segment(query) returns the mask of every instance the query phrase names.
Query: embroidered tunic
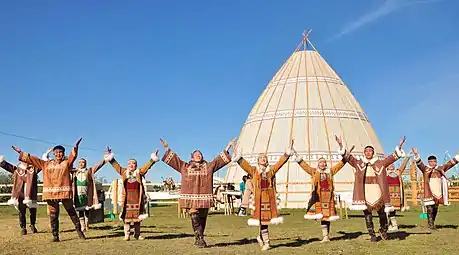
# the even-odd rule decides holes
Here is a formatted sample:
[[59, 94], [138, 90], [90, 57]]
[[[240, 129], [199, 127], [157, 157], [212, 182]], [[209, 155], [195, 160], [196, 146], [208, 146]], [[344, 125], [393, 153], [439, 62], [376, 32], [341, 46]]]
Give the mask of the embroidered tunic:
[[253, 177], [252, 180], [254, 191], [254, 196], [252, 208], [255, 208], [252, 218], [248, 220], [248, 225], [251, 226], [267, 225], [272, 224], [279, 224], [283, 223], [283, 217], [280, 216], [280, 208], [278, 203], [275, 180], [275, 175], [288, 160], [290, 155], [285, 153], [284, 154], [275, 165], [265, 167], [259, 166], [252, 166], [239, 154], [235, 159], [242, 169]]
[[347, 152], [343, 157], [344, 161], [349, 163], [354, 169], [354, 174], [355, 178], [354, 182], [353, 201], [350, 210], [362, 210], [377, 211], [383, 208], [385, 208], [386, 213], [394, 210], [390, 203], [390, 197], [388, 189], [387, 176], [386, 168], [404, 155], [404, 152], [398, 149], [398, 146], [395, 151], [389, 156], [382, 160], [380, 160], [376, 157], [370, 160], [365, 158], [361, 159], [356, 159], [354, 156]]
[[94, 166], [89, 169], [74, 169], [72, 173], [73, 177], [74, 204], [77, 211], [80, 211], [94, 209], [98, 209], [102, 207], [98, 200], [97, 191], [95, 185], [95, 179], [94, 174], [104, 166], [105, 162], [106, 161], [102, 160]]
[[74, 147], [69, 156], [60, 162], [54, 159], [47, 161], [41, 159], [37, 157], [33, 156], [28, 153], [22, 152], [19, 155], [19, 160], [36, 168], [42, 169], [43, 173], [43, 183], [42, 200], [45, 201], [50, 200], [54, 200], [73, 199], [73, 195], [71, 181], [71, 170], [74, 162], [77, 156], [77, 147]]
[[345, 163], [341, 161], [335, 165], [328, 171], [322, 171], [312, 167], [308, 164], [301, 158], [297, 158], [297, 161], [302, 169], [312, 177], [313, 188], [307, 210], [304, 216], [305, 219], [313, 219], [315, 220], [320, 219], [324, 221], [332, 221], [340, 219], [336, 214], [334, 195], [334, 191], [333, 176], [336, 174], [344, 167]]
[[433, 205], [446, 204], [448, 197], [447, 185], [443, 185], [442, 181], [442, 177], [446, 178], [445, 173], [459, 162], [459, 153], [456, 156], [447, 162], [443, 165], [433, 168], [423, 163], [419, 155], [415, 155], [415, 160], [418, 167], [423, 174], [424, 184], [424, 199], [425, 205]]
[[387, 177], [389, 189], [390, 199], [391, 203], [395, 210], [404, 210], [404, 195], [403, 182], [401, 177], [409, 161], [410, 157], [406, 157], [400, 166], [399, 169], [387, 169]]
[[148, 217], [144, 206], [146, 197], [144, 188], [142, 184], [142, 178], [146, 175], [148, 171], [159, 159], [155, 154], [151, 154], [151, 159], [141, 168], [130, 172], [127, 168], [121, 167], [119, 163], [114, 159], [114, 155], [112, 153], [105, 157], [105, 161], [108, 161], [113, 167], [122, 177], [123, 185], [122, 199], [123, 203], [122, 210], [119, 217], [124, 223], [140, 222]]
[[37, 184], [38, 174], [41, 170], [32, 166], [28, 166], [24, 163], [21, 163], [17, 166], [11, 164], [3, 159], [3, 157], [0, 157], [0, 167], [13, 174], [13, 181], [12, 198], [6, 203], [17, 207], [19, 204], [19, 200], [23, 200], [23, 203], [30, 208], [38, 208], [37, 199], [37, 190], [38, 192]]
[[195, 209], [204, 208], [209, 208], [214, 206], [213, 195], [213, 173], [224, 167], [226, 165], [231, 161], [231, 157], [227, 151], [222, 152], [213, 160], [211, 162], [203, 161], [199, 163], [191, 161], [187, 162], [182, 161], [175, 153], [168, 149], [162, 158], [162, 161], [180, 173], [182, 178], [181, 185], [181, 192], [179, 202], [180, 208], [191, 208]]

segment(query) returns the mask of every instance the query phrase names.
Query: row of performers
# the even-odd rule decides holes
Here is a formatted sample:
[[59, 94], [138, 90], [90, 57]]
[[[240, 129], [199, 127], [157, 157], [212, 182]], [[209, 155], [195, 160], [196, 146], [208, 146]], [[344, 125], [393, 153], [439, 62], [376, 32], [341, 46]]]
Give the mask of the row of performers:
[[[333, 177], [347, 162], [353, 167], [355, 178], [351, 210], [363, 210], [368, 231], [372, 242], [377, 241], [371, 213], [375, 211], [379, 214], [380, 226], [379, 232], [383, 240], [389, 239], [387, 233], [389, 226], [387, 215], [389, 213], [392, 228], [396, 229], [395, 210], [402, 207], [399, 190], [401, 171], [394, 168], [393, 163], [406, 155], [402, 149], [405, 139], [403, 138], [392, 154], [383, 159], [377, 159], [372, 145], [364, 148], [364, 157], [357, 159], [351, 153], [354, 147], [349, 150], [345, 149], [341, 138], [336, 137], [342, 159], [339, 163], [329, 168], [325, 159], [319, 159], [317, 168], [309, 166], [295, 151], [292, 140], [288, 149], [274, 165], [269, 164], [266, 154], [260, 154], [255, 167], [246, 161], [239, 152], [235, 151], [232, 156], [229, 151], [234, 145], [234, 138], [216, 158], [211, 161], [204, 160], [202, 153], [198, 150], [193, 151], [190, 160], [186, 162], [170, 149], [166, 141], [160, 139], [165, 151], [162, 161], [180, 173], [182, 178], [181, 196], [179, 202], [180, 207], [189, 209], [191, 224], [195, 234], [195, 245], [199, 247], [207, 247], [204, 236], [208, 212], [213, 205], [213, 174], [232, 161], [253, 177], [254, 194], [250, 204], [254, 212], [247, 225], [260, 227], [256, 238], [262, 250], [268, 250], [270, 246], [268, 225], [284, 223], [280, 214], [275, 187], [275, 175], [292, 155], [304, 171], [311, 175], [314, 187], [305, 218], [309, 219], [320, 220], [323, 233], [323, 242], [329, 241], [330, 222], [339, 219], [335, 209]], [[63, 145], [52, 148], [54, 159], [35, 157], [13, 146], [14, 150], [19, 153], [20, 164], [16, 166], [9, 164], [0, 156], [1, 167], [14, 174], [14, 186], [10, 203], [18, 208], [22, 233], [26, 234], [25, 225], [25, 208], [29, 206], [31, 215], [31, 231], [36, 232], [35, 223], [37, 200], [37, 173], [43, 171], [43, 191], [42, 200], [47, 202], [50, 222], [54, 241], [59, 241], [59, 201], [63, 204], [74, 225], [80, 239], [85, 239], [84, 231], [88, 226], [84, 218], [87, 210], [100, 208], [94, 186], [94, 174], [108, 161], [121, 176], [123, 181], [123, 205], [120, 218], [124, 223], [125, 241], [130, 240], [131, 223], [134, 227], [134, 239], [144, 239], [140, 234], [140, 222], [147, 217], [144, 206], [145, 200], [142, 179], [148, 171], [159, 159], [157, 149], [146, 164], [139, 168], [136, 160], [130, 158], [125, 169], [116, 161], [110, 147], [99, 164], [88, 169], [84, 159], [79, 160], [77, 169], [73, 168], [73, 164], [77, 157], [80, 139], [66, 158]], [[417, 148], [413, 150], [416, 163], [424, 178], [424, 200], [427, 207], [429, 228], [434, 229], [439, 204], [444, 203], [441, 178], [445, 172], [459, 162], [459, 154], [443, 165], [438, 166], [435, 156], [428, 157], [428, 165], [424, 164], [418, 154]], [[400, 169], [404, 169], [408, 161], [406, 158]]]

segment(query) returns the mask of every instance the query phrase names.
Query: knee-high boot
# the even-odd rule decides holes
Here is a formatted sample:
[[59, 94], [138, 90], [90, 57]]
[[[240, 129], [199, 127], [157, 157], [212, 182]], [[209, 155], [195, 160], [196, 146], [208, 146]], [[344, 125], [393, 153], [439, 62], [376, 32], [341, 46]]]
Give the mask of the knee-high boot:
[[125, 235], [123, 240], [125, 241], [129, 241], [130, 239], [130, 223], [124, 223], [124, 235]]
[[385, 209], [382, 209], [378, 211], [379, 220], [380, 224], [380, 229], [379, 231], [382, 239], [384, 240], [388, 240], [389, 238], [389, 237], [387, 233], [388, 229], [388, 220], [387, 215], [384, 210]]
[[437, 216], [438, 210], [438, 205], [435, 205], [434, 204], [432, 213], [434, 224]]
[[205, 247], [207, 245], [204, 239], [204, 236], [206, 225], [208, 214], [208, 209], [200, 209], [198, 212], [200, 222], [200, 234], [202, 241]]
[[53, 241], [54, 242], [59, 242], [59, 222], [58, 215], [54, 214], [50, 214], [49, 216], [51, 228], [52, 229]]
[[79, 221], [81, 226], [80, 230], [84, 232], [85, 230], [85, 217], [80, 214], [79, 219]]
[[261, 229], [260, 234], [263, 241], [263, 244], [261, 248], [262, 251], [266, 251], [270, 249], [271, 248], [270, 245], [269, 234], [268, 225], [261, 225]]
[[64, 206], [67, 212], [75, 227], [75, 229], [78, 235], [79, 239], [86, 239], [84, 234], [82, 230], [82, 226], [80, 220], [74, 207], [73, 206], [73, 201], [71, 200], [63, 200], [62, 203]]
[[22, 235], [26, 235], [27, 234], [26, 225], [26, 206], [20, 202], [19, 203], [18, 208], [19, 224], [21, 229], [21, 233]]
[[328, 242], [330, 241], [329, 237], [330, 223], [329, 221], [321, 221], [321, 226], [322, 230], [323, 238], [321, 242], [321, 243]]
[[377, 240], [375, 234], [374, 228], [373, 219], [371, 212], [365, 212], [365, 215], [364, 213], [367, 228], [368, 232], [369, 233], [371, 242], [376, 242]]
[[31, 232], [33, 233], [37, 233], [39, 231], [36, 228], [36, 217], [37, 209], [35, 208], [29, 208], [30, 218], [30, 223], [29, 227]]
[[429, 229], [434, 230], [436, 230], [435, 224], [434, 221], [434, 219], [435, 221], [433, 212], [434, 210], [434, 206], [432, 205], [430, 205], [425, 207], [427, 207], [428, 224], [429, 228]]
[[142, 240], [146, 239], [144, 237], [140, 235], [140, 222], [136, 222], [135, 224], [134, 222], [134, 238], [138, 240]]
[[196, 212], [192, 212], [194, 213], [190, 213], [192, 225], [195, 235], [195, 245], [200, 248], [203, 248], [207, 246], [207, 245], [204, 240], [202, 235], [203, 231], [200, 218], [198, 213]]

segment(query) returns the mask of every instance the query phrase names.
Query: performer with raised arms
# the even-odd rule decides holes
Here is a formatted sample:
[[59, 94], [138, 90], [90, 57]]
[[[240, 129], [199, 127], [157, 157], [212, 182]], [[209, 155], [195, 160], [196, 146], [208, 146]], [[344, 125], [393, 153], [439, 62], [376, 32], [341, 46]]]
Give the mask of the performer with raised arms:
[[[74, 204], [75, 208], [79, 215], [80, 223], [83, 231], [89, 230], [89, 226], [88, 219], [90, 210], [97, 210], [101, 208], [101, 205], [98, 200], [97, 191], [95, 185], [95, 174], [98, 170], [104, 166], [105, 160], [103, 159], [93, 167], [89, 169], [86, 168], [86, 159], [82, 158], [78, 161], [78, 167], [73, 169], [72, 170], [73, 193], [74, 199]], [[52, 150], [52, 148], [43, 155], [43, 159], [49, 160], [49, 155]]]
[[445, 173], [450, 169], [454, 167], [459, 161], [459, 153], [453, 158], [444, 164], [439, 166], [437, 164], [437, 159], [434, 155], [428, 156], [428, 165], [424, 164], [418, 153], [418, 149], [413, 147], [414, 158], [416, 162], [417, 166], [423, 174], [424, 186], [424, 202], [427, 209], [428, 223], [430, 230], [436, 230], [435, 223], [436, 218], [438, 211], [439, 204], [447, 204], [448, 194], [446, 179]]
[[103, 167], [106, 161], [103, 159], [95, 165], [88, 169], [86, 159], [82, 158], [78, 162], [78, 168], [74, 169], [72, 173], [73, 188], [74, 194], [74, 201], [75, 207], [79, 214], [80, 222], [82, 226], [82, 230], [85, 231], [89, 230], [88, 216], [90, 210], [97, 210], [101, 208], [101, 204], [99, 203], [98, 198], [97, 192], [95, 184], [95, 173]]
[[38, 206], [37, 201], [37, 197], [38, 185], [37, 187], [38, 173], [42, 170], [31, 165], [21, 162], [16, 166], [6, 161], [3, 156], [0, 156], [0, 167], [11, 173], [13, 176], [12, 198], [8, 200], [7, 204], [15, 207], [19, 213], [19, 222], [22, 236], [27, 234], [26, 223], [26, 208], [29, 208], [30, 223], [29, 228], [32, 233], [37, 233], [36, 225], [36, 215]]
[[[104, 157], [105, 161], [110, 163], [117, 173], [121, 175], [123, 183], [122, 202], [123, 200], [122, 210], [119, 217], [124, 223], [124, 232], [125, 236], [123, 240], [128, 241], [130, 240], [130, 236], [131, 222], [134, 226], [134, 238], [138, 240], [142, 240], [145, 238], [140, 235], [140, 222], [149, 217], [145, 210], [146, 197], [144, 187], [142, 181], [143, 177], [147, 174], [148, 171], [159, 159], [158, 155], [159, 149], [150, 155], [150, 159], [140, 170], [137, 165], [137, 161], [134, 159], [129, 159], [127, 168], [122, 167], [115, 159], [114, 155], [109, 147], [107, 147], [107, 153]], [[115, 205], [118, 201], [114, 201]]]
[[[377, 242], [375, 234], [372, 216], [372, 211], [377, 211], [380, 223], [380, 234], [382, 239], [386, 240], [389, 238], [387, 233], [388, 227], [388, 219], [386, 214], [394, 210], [394, 208], [391, 204], [388, 185], [386, 168], [400, 158], [406, 156], [402, 148], [405, 141], [405, 136], [391, 155], [381, 160], [375, 155], [375, 151], [373, 147], [369, 145], [364, 148], [364, 157], [361, 159], [357, 159], [347, 151], [343, 156], [344, 161], [349, 163], [354, 169], [354, 174], [355, 178], [354, 183], [353, 200], [351, 210], [363, 210], [368, 231], [372, 242]], [[338, 141], [340, 148], [342, 147], [342, 141]]]
[[240, 152], [237, 152], [233, 159], [233, 161], [238, 163], [241, 168], [250, 175], [252, 176], [254, 191], [253, 207], [255, 208], [253, 217], [248, 220], [248, 226], [260, 226], [260, 231], [257, 236], [257, 240], [263, 251], [270, 249], [270, 242], [269, 238], [268, 225], [273, 224], [279, 224], [283, 223], [283, 217], [281, 217], [277, 197], [275, 183], [275, 175], [293, 154], [293, 140], [291, 140], [289, 147], [285, 153], [281, 156], [276, 164], [270, 166], [268, 163], [268, 159], [266, 153], [260, 153], [257, 160], [257, 166], [251, 166], [249, 162], [245, 160]]
[[[333, 176], [339, 172], [344, 167], [345, 162], [342, 160], [329, 169], [327, 166], [327, 161], [324, 157], [319, 158], [317, 168], [312, 167], [298, 155], [295, 150], [295, 160], [305, 172], [312, 176], [313, 188], [306, 212], [304, 216], [305, 219], [317, 220], [321, 220], [321, 223], [323, 238], [321, 242], [326, 242], [330, 241], [329, 237], [330, 229], [330, 222], [338, 220], [340, 218], [336, 214], [334, 194], [334, 189]], [[342, 145], [342, 139], [335, 136], [338, 144]], [[339, 152], [341, 154], [345, 154], [344, 148], [341, 145]], [[350, 153], [354, 148], [352, 146]]]
[[398, 210], [405, 211], [406, 209], [404, 205], [404, 191], [403, 182], [401, 177], [410, 159], [410, 156], [407, 156], [402, 163], [398, 169], [395, 168], [394, 164], [389, 165], [387, 169], [387, 177], [391, 202], [392, 206], [394, 207], [394, 211], [388, 213], [389, 219], [389, 225], [388, 231], [398, 231], [398, 226], [396, 218], [396, 211]]
[[74, 225], [80, 239], [86, 239], [81, 229], [81, 225], [73, 203], [73, 199], [71, 179], [71, 170], [74, 162], [78, 154], [78, 148], [82, 139], [80, 138], [76, 143], [73, 149], [67, 158], [65, 158], [65, 148], [60, 145], [54, 147], [53, 149], [54, 159], [47, 161], [31, 155], [29, 153], [23, 152], [17, 147], [13, 146], [14, 150], [19, 153], [19, 160], [43, 171], [43, 185], [42, 200], [47, 202], [48, 206], [48, 213], [53, 236], [53, 241], [59, 241], [59, 202], [62, 203]]
[[216, 158], [209, 162], [204, 159], [202, 153], [198, 150], [191, 152], [191, 160], [188, 162], [181, 160], [178, 155], [169, 148], [168, 144], [164, 139], [159, 139], [166, 151], [161, 160], [180, 173], [182, 178], [181, 183], [181, 193], [179, 201], [179, 207], [188, 209], [191, 217], [191, 222], [196, 238], [195, 245], [201, 248], [208, 246], [204, 239], [204, 235], [208, 211], [214, 204], [213, 197], [213, 174], [231, 162], [231, 157], [228, 151], [234, 143], [234, 138]]

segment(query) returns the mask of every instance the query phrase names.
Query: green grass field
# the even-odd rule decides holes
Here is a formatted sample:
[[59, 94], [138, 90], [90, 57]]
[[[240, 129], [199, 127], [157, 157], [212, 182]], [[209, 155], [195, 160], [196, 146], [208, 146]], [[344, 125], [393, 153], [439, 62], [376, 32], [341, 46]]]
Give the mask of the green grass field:
[[[104, 223], [92, 225], [85, 241], [79, 241], [65, 210], [61, 209], [61, 243], [52, 243], [48, 220], [45, 206], [39, 207], [38, 226], [39, 233], [21, 236], [16, 212], [14, 208], [2, 206], [0, 210], [0, 254], [172, 254], [255, 254], [262, 253], [255, 239], [259, 228], [247, 226], [247, 217], [226, 216], [218, 212], [210, 214], [206, 231], [206, 240], [210, 247], [203, 249], [193, 247], [194, 239], [189, 218], [178, 220], [175, 206], [154, 207], [151, 211], [153, 215], [142, 223], [142, 234], [147, 240], [123, 242], [122, 223], [118, 220], [108, 220]], [[370, 244], [362, 213], [352, 211], [349, 220], [340, 220], [331, 224], [332, 241], [324, 244], [319, 243], [321, 236], [320, 222], [303, 220], [303, 210], [283, 210], [284, 224], [270, 227], [271, 250], [263, 253], [270, 254], [459, 254], [459, 248], [455, 246], [459, 237], [459, 203], [446, 207], [440, 207], [437, 222], [438, 231], [432, 233], [427, 229], [427, 221], [419, 219], [420, 209], [416, 208], [399, 215], [398, 222], [400, 228], [399, 232], [390, 234], [391, 240]], [[374, 216], [375, 228], [379, 228], [378, 218]]]

